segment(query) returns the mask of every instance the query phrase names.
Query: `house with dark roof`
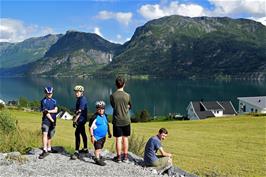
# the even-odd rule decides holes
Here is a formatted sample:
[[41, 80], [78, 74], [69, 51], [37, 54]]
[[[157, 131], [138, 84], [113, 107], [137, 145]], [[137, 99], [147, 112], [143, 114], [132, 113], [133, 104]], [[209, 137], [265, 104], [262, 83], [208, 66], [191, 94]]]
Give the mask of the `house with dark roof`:
[[237, 113], [234, 107], [231, 102], [232, 101], [191, 101], [188, 106], [187, 109], [187, 115], [188, 119], [193, 120], [205, 119], [211, 117], [215, 117], [232, 116], [237, 114]]
[[257, 113], [266, 113], [266, 96], [260, 96], [256, 97], [240, 97], [236, 98], [239, 100], [239, 113], [242, 114], [254, 112]]

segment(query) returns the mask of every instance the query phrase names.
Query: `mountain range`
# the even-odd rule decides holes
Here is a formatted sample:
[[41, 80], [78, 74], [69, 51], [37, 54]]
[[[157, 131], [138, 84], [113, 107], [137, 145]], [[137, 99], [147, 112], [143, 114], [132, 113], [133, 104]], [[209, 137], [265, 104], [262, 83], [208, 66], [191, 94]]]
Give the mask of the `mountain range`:
[[93, 33], [89, 33], [74, 31], [68, 31], [63, 35], [50, 35], [38, 38], [32, 38], [16, 44], [8, 43], [0, 43], [0, 75], [5, 76], [18, 75], [23, 76], [28, 75], [32, 76], [36, 75], [47, 76], [95, 76], [106, 77], [111, 75], [124, 74], [130, 76], [139, 76], [171, 78], [188, 78], [192, 79], [203, 78], [211, 78], [226, 79], [230, 78], [247, 79], [266, 79], [266, 27], [259, 23], [251, 20], [243, 19], [233, 19], [225, 17], [196, 17], [192, 18], [174, 15], [150, 21], [136, 29], [134, 34], [130, 40], [122, 45], [112, 43]]

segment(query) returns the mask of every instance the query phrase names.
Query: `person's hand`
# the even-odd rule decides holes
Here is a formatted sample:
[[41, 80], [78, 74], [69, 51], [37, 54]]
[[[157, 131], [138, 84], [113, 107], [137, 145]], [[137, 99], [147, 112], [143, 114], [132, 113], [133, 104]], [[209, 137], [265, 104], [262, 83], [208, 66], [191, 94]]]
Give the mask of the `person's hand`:
[[112, 134], [110, 134], [112, 133], [108, 134], [108, 138], [112, 138]]
[[46, 108], [43, 112], [45, 115], [49, 113], [47, 109]]
[[169, 153], [169, 157], [172, 158], [173, 157], [171, 153]]
[[77, 126], [77, 124], [74, 120], [73, 122], [73, 128], [76, 128]]

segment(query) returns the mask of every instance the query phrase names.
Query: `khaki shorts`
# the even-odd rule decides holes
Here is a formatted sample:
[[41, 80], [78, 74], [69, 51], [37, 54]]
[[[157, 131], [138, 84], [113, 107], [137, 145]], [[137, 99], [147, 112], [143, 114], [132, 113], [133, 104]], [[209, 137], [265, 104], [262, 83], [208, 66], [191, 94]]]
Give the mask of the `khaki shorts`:
[[158, 160], [151, 163], [150, 166], [156, 167], [157, 170], [160, 170], [165, 168], [166, 167], [171, 166], [171, 165], [170, 161], [169, 163], [170, 157], [157, 156], [159, 159]]

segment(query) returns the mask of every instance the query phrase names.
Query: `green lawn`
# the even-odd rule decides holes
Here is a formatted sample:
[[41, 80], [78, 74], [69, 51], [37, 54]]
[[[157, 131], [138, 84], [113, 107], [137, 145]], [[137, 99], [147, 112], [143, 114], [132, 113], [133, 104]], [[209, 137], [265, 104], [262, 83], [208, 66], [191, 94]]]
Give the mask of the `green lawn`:
[[[169, 133], [167, 139], [163, 142], [164, 148], [167, 151], [173, 153], [174, 157], [174, 164], [182, 169], [201, 176], [266, 176], [266, 117], [238, 116], [239, 117], [229, 118], [212, 119], [197, 121], [178, 121], [162, 122], [136, 123], [132, 124], [133, 131], [139, 136], [144, 136], [146, 140], [151, 136], [156, 134], [160, 127], [164, 127], [168, 129]], [[74, 149], [74, 131], [71, 121], [58, 120], [55, 137], [53, 143], [55, 145], [59, 145]], [[41, 119], [41, 113], [32, 112], [12, 111], [13, 114], [19, 122], [19, 124], [22, 128], [33, 129], [40, 129]], [[110, 149], [113, 145], [114, 139], [108, 139], [105, 147]], [[88, 147], [92, 148], [91, 143]]]

